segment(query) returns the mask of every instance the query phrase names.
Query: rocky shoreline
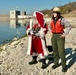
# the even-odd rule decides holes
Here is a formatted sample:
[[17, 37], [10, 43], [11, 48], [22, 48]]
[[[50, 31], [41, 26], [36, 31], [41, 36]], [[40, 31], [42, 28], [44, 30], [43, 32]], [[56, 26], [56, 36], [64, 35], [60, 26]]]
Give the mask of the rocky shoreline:
[[[11, 43], [8, 43], [2, 46], [2, 47], [0, 48], [4, 50], [0, 51], [0, 75], [76, 75], [76, 50], [75, 52], [76, 48], [76, 32], [75, 34], [76, 28], [72, 28], [72, 30], [70, 32], [66, 37], [66, 42], [65, 46], [66, 54], [66, 58], [68, 67], [68, 71], [65, 73], [64, 74], [61, 70], [62, 68], [61, 66], [54, 70], [50, 67], [53, 65], [53, 60], [48, 60], [47, 58], [47, 61], [46, 61], [48, 65], [49, 66], [45, 69], [41, 69], [41, 64], [39, 61], [37, 64], [33, 65], [29, 65], [28, 63], [31, 59], [31, 56], [27, 56], [26, 53], [27, 51], [28, 37], [24, 37], [21, 39], [15, 41]], [[51, 38], [49, 32], [48, 32], [46, 36], [47, 45], [50, 46], [51, 46]], [[51, 54], [51, 52], [49, 52], [47, 53]], [[59, 62], [61, 62], [60, 60]]]

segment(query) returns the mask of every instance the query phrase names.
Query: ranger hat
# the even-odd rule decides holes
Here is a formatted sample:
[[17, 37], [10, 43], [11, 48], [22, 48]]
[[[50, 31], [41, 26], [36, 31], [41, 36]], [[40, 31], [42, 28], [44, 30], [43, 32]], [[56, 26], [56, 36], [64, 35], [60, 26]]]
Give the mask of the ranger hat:
[[54, 9], [53, 7], [53, 12], [60, 12], [60, 8], [56, 7]]

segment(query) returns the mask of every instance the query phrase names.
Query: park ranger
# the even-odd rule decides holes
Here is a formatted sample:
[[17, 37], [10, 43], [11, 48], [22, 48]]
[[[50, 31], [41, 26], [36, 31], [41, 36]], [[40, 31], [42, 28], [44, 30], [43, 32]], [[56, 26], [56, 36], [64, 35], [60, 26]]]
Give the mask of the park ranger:
[[[51, 40], [53, 49], [54, 57], [54, 65], [51, 67], [54, 69], [58, 67], [59, 65], [59, 57], [61, 60], [62, 68], [62, 72], [66, 72], [67, 70], [66, 62], [65, 55], [65, 46], [64, 48], [65, 42], [65, 37], [69, 32], [71, 30], [71, 26], [69, 22], [63, 17], [61, 16], [60, 9], [57, 7], [56, 6], [53, 10], [53, 15], [49, 25], [50, 27], [49, 28], [52, 38]], [[65, 28], [65, 32], [64, 30]]]

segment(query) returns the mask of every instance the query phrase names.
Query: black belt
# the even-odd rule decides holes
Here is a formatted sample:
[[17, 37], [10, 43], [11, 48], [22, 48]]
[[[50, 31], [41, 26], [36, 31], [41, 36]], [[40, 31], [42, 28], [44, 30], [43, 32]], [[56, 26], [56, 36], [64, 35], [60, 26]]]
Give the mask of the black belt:
[[62, 33], [52, 33], [55, 34], [64, 34]]

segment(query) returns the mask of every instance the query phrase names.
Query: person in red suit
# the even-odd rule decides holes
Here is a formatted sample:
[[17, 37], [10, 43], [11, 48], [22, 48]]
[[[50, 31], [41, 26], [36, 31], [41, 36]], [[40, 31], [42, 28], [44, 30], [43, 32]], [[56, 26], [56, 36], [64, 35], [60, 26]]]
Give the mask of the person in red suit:
[[38, 63], [37, 62], [37, 56], [39, 55], [40, 56], [40, 60], [42, 60], [42, 67], [40, 68], [44, 68], [42, 69], [46, 68], [47, 64], [46, 63], [45, 57], [47, 56], [46, 45], [45, 35], [47, 32], [48, 31], [47, 26], [45, 23], [43, 16], [44, 15], [40, 12], [34, 12], [33, 17], [34, 18], [30, 20], [30, 24], [27, 26], [26, 30], [27, 34], [29, 37], [28, 45], [28, 49], [27, 53], [28, 55], [32, 55], [32, 61], [29, 62], [30, 65]]

